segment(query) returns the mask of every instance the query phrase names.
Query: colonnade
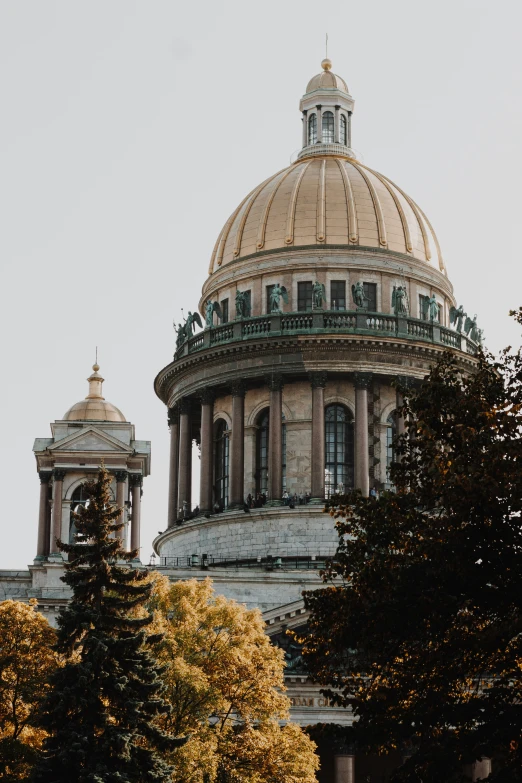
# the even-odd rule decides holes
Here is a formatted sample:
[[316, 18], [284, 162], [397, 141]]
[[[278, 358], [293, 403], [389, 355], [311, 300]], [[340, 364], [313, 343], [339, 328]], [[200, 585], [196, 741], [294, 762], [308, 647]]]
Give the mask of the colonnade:
[[[57, 539], [62, 539], [63, 495], [63, 487], [66, 471], [62, 469], [56, 469], [39, 472], [40, 484], [39, 512], [37, 550], [37, 559], [44, 559], [51, 555], [61, 556], [56, 543]], [[116, 505], [122, 509], [118, 521], [124, 524], [125, 518], [125, 489], [128, 480], [130, 486], [132, 509], [130, 539], [130, 550], [140, 550], [142, 475], [135, 473], [129, 473], [125, 470], [119, 470], [114, 473], [116, 481]], [[125, 536], [123, 527], [117, 534], [121, 540]]]
[[[179, 518], [184, 518], [192, 509], [192, 414], [196, 412], [196, 406], [200, 406], [201, 419], [200, 442], [201, 447], [199, 508], [201, 514], [211, 513], [213, 506], [214, 439], [213, 434], [214, 402], [215, 394], [212, 388], [207, 388], [196, 398], [183, 398], [173, 407], [169, 409], [170, 447], [168, 526], [172, 527]], [[229, 480], [229, 510], [241, 509], [244, 502], [245, 429], [245, 384], [241, 380], [231, 384], [228, 391], [232, 399]], [[309, 376], [311, 391], [312, 420], [311, 425], [311, 499], [321, 503], [325, 496], [325, 424], [324, 417], [327, 372], [311, 372]], [[353, 376], [355, 391], [355, 487], [368, 497], [370, 478], [368, 395], [372, 385], [373, 373], [357, 372]], [[270, 426], [269, 431], [268, 456], [268, 505], [280, 505], [282, 496], [282, 427]], [[264, 379], [269, 393], [270, 421], [282, 421], [284, 376], [276, 374]], [[404, 432], [403, 422], [400, 418], [397, 423], [398, 432]], [[397, 405], [402, 404], [402, 398], [397, 394]]]

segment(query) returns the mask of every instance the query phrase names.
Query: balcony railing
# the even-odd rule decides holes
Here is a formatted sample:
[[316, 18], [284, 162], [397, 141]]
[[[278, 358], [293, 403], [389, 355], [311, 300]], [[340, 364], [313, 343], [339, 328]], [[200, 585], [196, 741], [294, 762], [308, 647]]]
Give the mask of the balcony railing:
[[204, 554], [197, 554], [186, 556], [160, 556], [160, 567], [176, 569], [187, 569], [191, 568], [204, 569], [225, 568], [275, 570], [286, 569], [309, 570], [317, 570], [324, 569], [327, 561], [334, 556], [333, 551], [327, 554], [307, 555], [293, 555], [286, 553], [281, 555], [245, 556], [215, 556]]
[[351, 334], [388, 337], [395, 336], [402, 339], [425, 342], [460, 350], [473, 356], [477, 351], [478, 345], [464, 334], [442, 326], [438, 323], [405, 316], [361, 311], [328, 311], [316, 310], [308, 312], [274, 313], [266, 315], [244, 318], [218, 326], [208, 327], [185, 342], [175, 353], [174, 359], [178, 360], [187, 355], [216, 346], [236, 342], [300, 334]]

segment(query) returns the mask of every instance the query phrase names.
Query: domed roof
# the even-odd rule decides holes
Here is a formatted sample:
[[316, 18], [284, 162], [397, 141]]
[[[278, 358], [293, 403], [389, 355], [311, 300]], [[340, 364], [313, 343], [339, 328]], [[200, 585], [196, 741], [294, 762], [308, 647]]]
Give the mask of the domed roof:
[[426, 215], [406, 193], [386, 177], [370, 169], [354, 159], [338, 155], [316, 155], [302, 158], [266, 180], [249, 194], [232, 214], [219, 235], [210, 262], [209, 275], [218, 270], [221, 266], [251, 255], [284, 248], [339, 246], [387, 249], [404, 254], [446, 272], [438, 240]]
[[319, 89], [336, 89], [349, 94], [348, 86], [342, 78], [331, 71], [331, 64], [330, 60], [326, 59], [322, 61], [323, 71], [312, 78], [309, 82], [306, 89], [306, 94]]
[[99, 367], [96, 363], [93, 367], [93, 374], [87, 379], [89, 383], [89, 393], [85, 399], [73, 405], [64, 415], [63, 420], [72, 421], [101, 421], [124, 422], [126, 421], [125, 417], [121, 411], [111, 403], [105, 400], [101, 393], [104, 380], [98, 372]]

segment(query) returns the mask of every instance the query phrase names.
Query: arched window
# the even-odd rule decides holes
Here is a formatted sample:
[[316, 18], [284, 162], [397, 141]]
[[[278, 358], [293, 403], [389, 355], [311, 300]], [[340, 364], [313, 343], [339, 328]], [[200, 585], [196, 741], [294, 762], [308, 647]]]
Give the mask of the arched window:
[[391, 486], [390, 473], [390, 469], [393, 462], [396, 461], [394, 444], [397, 433], [396, 411], [394, 411], [387, 417], [386, 424], [386, 482], [388, 486]]
[[87, 493], [83, 484], [80, 484], [74, 491], [71, 498], [70, 511], [69, 540], [70, 544], [74, 543], [78, 532], [76, 526], [73, 514], [76, 508], [80, 505], [84, 506], [89, 498]]
[[256, 493], [268, 493], [268, 453], [269, 431], [269, 408], [263, 410], [258, 419], [257, 425], [256, 458]]
[[353, 417], [350, 411], [343, 405], [334, 404], [326, 407], [325, 412], [325, 490], [327, 498], [337, 493], [343, 494], [354, 488], [354, 434]]
[[341, 114], [340, 119], [340, 143], [346, 146], [347, 142], [347, 121], [345, 115]]
[[317, 116], [315, 113], [309, 116], [308, 123], [308, 144], [311, 145], [317, 143]]
[[322, 143], [334, 143], [334, 116], [332, 112], [326, 111], [322, 116]]
[[229, 443], [228, 428], [226, 422], [222, 419], [218, 419], [214, 425], [214, 502], [219, 504], [221, 509], [227, 508], [228, 504], [229, 480]]

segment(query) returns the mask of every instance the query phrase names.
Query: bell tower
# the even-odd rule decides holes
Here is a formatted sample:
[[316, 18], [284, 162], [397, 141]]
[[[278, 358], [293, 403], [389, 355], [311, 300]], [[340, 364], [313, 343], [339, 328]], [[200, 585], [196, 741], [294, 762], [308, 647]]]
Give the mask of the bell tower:
[[350, 94], [346, 82], [331, 70], [332, 64], [329, 59], [324, 59], [321, 64], [323, 71], [311, 79], [300, 102], [303, 126], [302, 149], [297, 158], [308, 157], [312, 155], [339, 154], [355, 158], [351, 145], [351, 119], [355, 102]]

